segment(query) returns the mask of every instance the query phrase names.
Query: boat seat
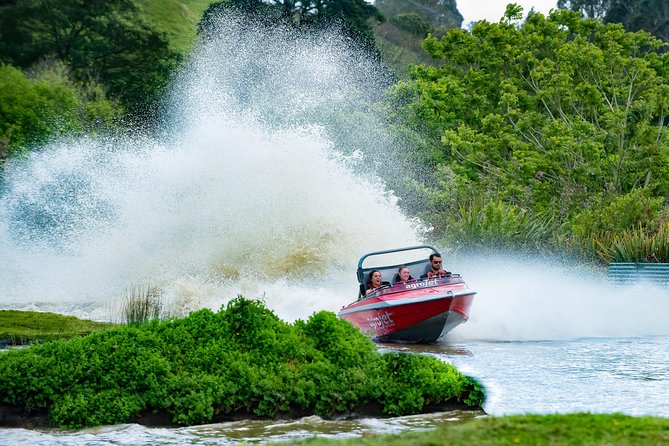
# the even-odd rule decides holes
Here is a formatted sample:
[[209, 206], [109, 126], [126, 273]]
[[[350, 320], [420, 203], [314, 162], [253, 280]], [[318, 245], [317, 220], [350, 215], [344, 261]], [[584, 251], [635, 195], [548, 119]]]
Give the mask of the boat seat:
[[366, 292], [366, 288], [365, 284], [360, 284], [359, 289], [359, 294], [358, 298], [360, 299], [363, 295], [364, 297]]

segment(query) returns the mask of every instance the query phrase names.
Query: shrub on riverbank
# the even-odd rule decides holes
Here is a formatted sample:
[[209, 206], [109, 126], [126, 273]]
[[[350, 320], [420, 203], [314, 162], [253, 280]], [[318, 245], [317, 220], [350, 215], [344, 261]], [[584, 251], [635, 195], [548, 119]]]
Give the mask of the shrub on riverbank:
[[402, 354], [380, 354], [373, 343], [348, 323], [327, 312], [316, 313], [307, 320], [289, 324], [281, 320], [261, 303], [238, 297], [217, 313], [204, 309], [181, 319], [155, 320], [140, 325], [124, 326], [76, 339], [50, 342], [0, 355], [0, 403], [34, 413], [46, 412], [54, 425], [78, 427], [141, 421], [144, 416], [167, 414], [173, 423], [189, 425], [242, 416], [263, 417], [316, 414], [326, 417], [363, 410], [378, 405], [383, 413], [394, 415], [417, 413], [436, 404], [480, 408], [484, 395], [478, 382], [461, 374], [452, 366], [433, 358]]
[[316, 438], [298, 443], [311, 446], [330, 445], [338, 446], [355, 445], [411, 446], [415, 445], [450, 446], [492, 445], [549, 445], [553, 446], [572, 445], [586, 446], [605, 445], [654, 445], [667, 444], [669, 440], [669, 420], [661, 418], [636, 418], [619, 414], [581, 414], [560, 415], [519, 415], [515, 416], [482, 418], [461, 423], [448, 423], [437, 429], [421, 432], [411, 432], [389, 435], [377, 435], [361, 438], [342, 440]]

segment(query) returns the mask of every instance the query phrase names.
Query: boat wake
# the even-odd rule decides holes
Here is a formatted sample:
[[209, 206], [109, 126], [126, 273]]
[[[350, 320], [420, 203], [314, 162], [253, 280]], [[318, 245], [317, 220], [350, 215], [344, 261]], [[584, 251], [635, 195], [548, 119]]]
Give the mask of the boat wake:
[[469, 321], [448, 335], [446, 342], [483, 340], [490, 341], [526, 341], [559, 340], [594, 337], [621, 337], [666, 336], [669, 332], [665, 317], [669, 308], [669, 289], [654, 284], [643, 282], [628, 286], [617, 286], [607, 282], [605, 270], [598, 269], [576, 268], [572, 265], [555, 260], [513, 256], [491, 255], [482, 257], [457, 258], [457, 264], [471, 288], [478, 292], [473, 304]]

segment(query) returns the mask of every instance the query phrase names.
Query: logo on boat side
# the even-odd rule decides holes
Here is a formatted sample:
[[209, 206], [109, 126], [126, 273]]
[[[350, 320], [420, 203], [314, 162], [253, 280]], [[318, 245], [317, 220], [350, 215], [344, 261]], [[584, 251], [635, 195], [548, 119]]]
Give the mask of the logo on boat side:
[[429, 280], [418, 282], [413, 283], [405, 284], [405, 289], [414, 289], [427, 287], [434, 286], [438, 285], [438, 281], [436, 279], [433, 279]]
[[367, 319], [372, 329], [376, 329], [378, 328], [382, 329], [386, 327], [395, 325], [395, 323], [388, 312], [383, 313], [385, 314], [371, 318]]

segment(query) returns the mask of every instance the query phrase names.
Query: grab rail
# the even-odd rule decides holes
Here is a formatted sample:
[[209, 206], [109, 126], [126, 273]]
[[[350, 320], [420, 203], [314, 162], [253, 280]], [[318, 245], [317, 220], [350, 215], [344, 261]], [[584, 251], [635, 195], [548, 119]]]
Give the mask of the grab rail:
[[[372, 256], [379, 255], [388, 254], [398, 252], [414, 250], [423, 249], [429, 249], [433, 252], [438, 252], [437, 249], [432, 246], [428, 245], [417, 245], [413, 246], [399, 248], [395, 248], [384, 250], [370, 252], [364, 255], [359, 259], [357, 267], [357, 276], [359, 283], [364, 283], [363, 270], [365, 269], [362, 265], [365, 259]], [[417, 264], [420, 263], [428, 263], [427, 260], [420, 260], [422, 261], [410, 262], [411, 263]]]

